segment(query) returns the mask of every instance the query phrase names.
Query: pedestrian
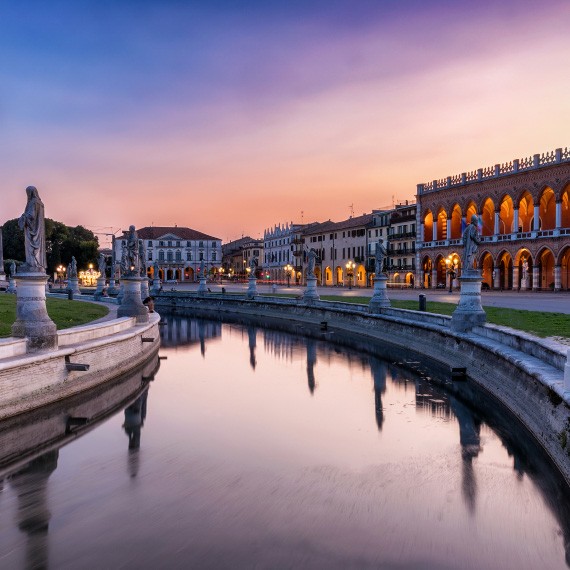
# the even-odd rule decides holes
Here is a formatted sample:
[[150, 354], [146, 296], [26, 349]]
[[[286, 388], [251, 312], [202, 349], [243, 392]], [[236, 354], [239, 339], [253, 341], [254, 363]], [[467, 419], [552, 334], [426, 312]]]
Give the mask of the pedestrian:
[[149, 313], [154, 313], [154, 297], [150, 296], [148, 297], [147, 297], [143, 300], [143, 304], [148, 307]]

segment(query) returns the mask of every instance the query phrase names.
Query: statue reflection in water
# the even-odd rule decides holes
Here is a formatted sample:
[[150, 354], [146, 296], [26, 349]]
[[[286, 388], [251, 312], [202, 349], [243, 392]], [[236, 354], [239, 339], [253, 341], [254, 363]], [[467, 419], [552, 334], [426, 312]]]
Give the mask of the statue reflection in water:
[[382, 394], [384, 394], [386, 390], [387, 368], [386, 362], [370, 356], [370, 368], [374, 383], [375, 405], [375, 413], [378, 430], [381, 432], [384, 421], [382, 398]]
[[148, 387], [140, 397], [124, 410], [125, 418], [123, 428], [128, 437], [129, 442], [128, 447], [129, 451], [128, 462], [128, 469], [131, 478], [136, 477], [139, 467], [140, 458], [138, 453], [141, 441], [141, 432], [147, 412], [147, 407]]
[[251, 325], [247, 327], [248, 339], [250, 358], [249, 363], [254, 371], [256, 367], [256, 345], [257, 331], [257, 327]]
[[306, 342], [307, 362], [307, 371], [308, 385], [310, 393], [313, 394], [316, 386], [314, 371], [314, 367], [317, 362], [317, 341], [311, 338], [307, 338]]
[[26, 553], [26, 568], [41, 569], [48, 567], [48, 532], [51, 515], [48, 505], [48, 492], [47, 485], [49, 477], [57, 467], [59, 455], [59, 451], [55, 450], [46, 453], [28, 463], [25, 467], [10, 475], [9, 480], [12, 487], [17, 495], [18, 501], [17, 521], [19, 530], [27, 534]]

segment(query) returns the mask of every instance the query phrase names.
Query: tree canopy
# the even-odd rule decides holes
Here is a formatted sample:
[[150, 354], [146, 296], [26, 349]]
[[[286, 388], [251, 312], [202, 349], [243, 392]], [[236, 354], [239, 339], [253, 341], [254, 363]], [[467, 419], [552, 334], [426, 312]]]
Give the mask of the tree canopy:
[[[71, 256], [75, 257], [79, 268], [87, 268], [89, 263], [97, 264], [98, 250], [99, 245], [97, 236], [82, 226], [70, 227], [60, 222], [46, 218], [45, 223], [47, 259], [47, 273], [53, 273], [58, 265], [62, 264], [67, 266], [71, 260]], [[10, 260], [23, 263], [25, 261], [24, 232], [18, 227], [18, 219], [13, 219], [5, 222], [2, 227], [3, 249], [5, 264]]]

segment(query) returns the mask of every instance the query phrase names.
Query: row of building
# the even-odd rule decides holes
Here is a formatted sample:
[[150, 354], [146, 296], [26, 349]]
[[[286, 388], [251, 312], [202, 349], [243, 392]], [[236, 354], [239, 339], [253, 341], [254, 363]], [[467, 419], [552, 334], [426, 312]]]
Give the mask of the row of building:
[[[485, 289], [568, 290], [570, 282], [570, 150], [558, 150], [447, 177], [418, 185], [415, 199], [340, 221], [313, 222], [304, 224], [286, 223], [275, 225], [264, 231], [263, 239], [245, 237], [222, 245], [220, 239], [188, 228], [178, 227], [149, 227], [139, 229], [139, 237], [145, 243], [149, 277], [153, 277], [155, 260], [158, 265], [161, 279], [168, 281], [196, 281], [202, 268], [211, 279], [245, 279], [252, 270], [251, 258], [258, 260], [255, 271], [258, 279], [285, 284], [303, 284], [306, 278], [307, 252], [313, 248], [319, 256], [315, 274], [321, 286], [372, 287], [376, 247], [380, 240], [387, 251], [386, 266], [389, 287], [445, 288], [455, 286], [461, 273], [462, 232], [474, 213], [479, 217], [482, 241], [475, 258], [475, 265], [481, 269]], [[116, 240], [115, 254], [119, 260], [122, 240]]]

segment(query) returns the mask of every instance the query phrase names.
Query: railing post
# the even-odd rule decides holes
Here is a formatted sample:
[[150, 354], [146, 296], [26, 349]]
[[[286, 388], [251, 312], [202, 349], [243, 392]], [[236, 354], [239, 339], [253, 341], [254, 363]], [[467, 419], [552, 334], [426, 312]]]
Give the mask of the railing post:
[[466, 179], [467, 175], [464, 171], [461, 175], [461, 183], [464, 184], [466, 183]]
[[533, 157], [533, 168], [538, 168], [540, 164], [540, 154], [534, 154]]
[[556, 163], [560, 163], [562, 159], [562, 148], [557, 148], [555, 151], [555, 161]]
[[513, 172], [515, 172], [515, 173], [519, 171], [519, 159], [515, 159], [514, 161], [513, 159]]
[[480, 181], [482, 180], [483, 174], [483, 170], [484, 169], [481, 168], [477, 169], [477, 180]]

